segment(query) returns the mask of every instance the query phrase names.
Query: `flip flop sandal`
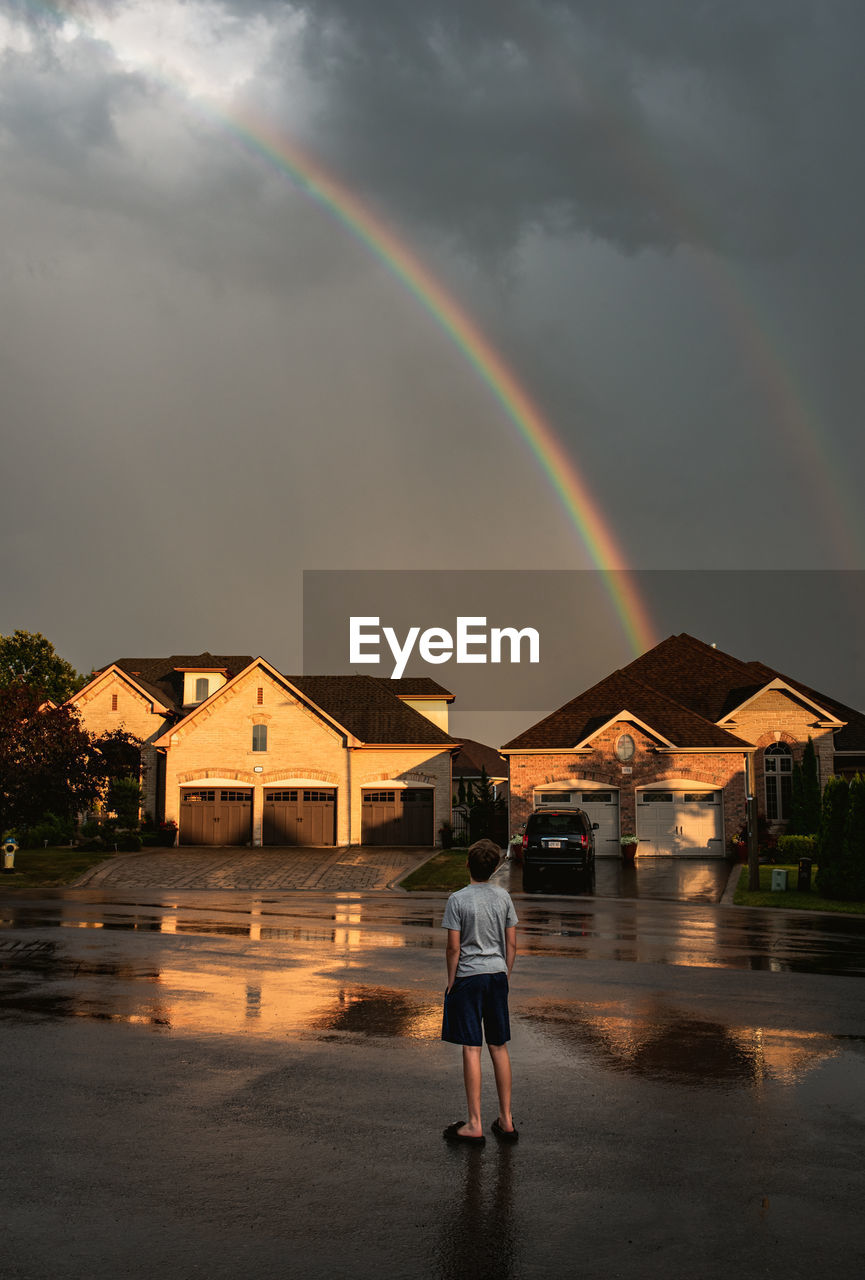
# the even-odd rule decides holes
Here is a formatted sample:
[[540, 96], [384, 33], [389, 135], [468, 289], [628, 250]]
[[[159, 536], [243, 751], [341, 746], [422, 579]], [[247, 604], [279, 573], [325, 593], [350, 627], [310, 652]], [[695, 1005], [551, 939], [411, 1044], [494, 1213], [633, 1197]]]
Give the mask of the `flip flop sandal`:
[[452, 1123], [443, 1130], [443, 1136], [446, 1141], [458, 1143], [463, 1143], [477, 1145], [483, 1144], [486, 1140], [484, 1135], [475, 1136], [462, 1134], [458, 1131], [466, 1122], [461, 1120]]
[[519, 1134], [515, 1126], [512, 1130], [505, 1130], [501, 1125], [497, 1117], [492, 1124], [492, 1132], [500, 1141], [512, 1143], [519, 1140]]

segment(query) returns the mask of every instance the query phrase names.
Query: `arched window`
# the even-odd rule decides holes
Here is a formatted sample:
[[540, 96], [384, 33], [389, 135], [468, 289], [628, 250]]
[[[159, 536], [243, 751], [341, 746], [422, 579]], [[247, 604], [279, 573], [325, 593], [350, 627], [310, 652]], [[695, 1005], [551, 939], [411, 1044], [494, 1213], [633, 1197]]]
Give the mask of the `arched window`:
[[253, 752], [263, 752], [267, 751], [267, 726], [264, 724], [257, 724], [253, 726], [252, 739], [252, 748]]
[[792, 781], [793, 759], [791, 750], [785, 743], [777, 742], [766, 748], [764, 752], [764, 761], [766, 804], [766, 815], [769, 822], [789, 819], [792, 797]]
[[200, 677], [196, 679], [195, 692], [195, 696], [196, 702], [201, 702], [207, 699], [209, 695], [209, 679], [206, 677]]

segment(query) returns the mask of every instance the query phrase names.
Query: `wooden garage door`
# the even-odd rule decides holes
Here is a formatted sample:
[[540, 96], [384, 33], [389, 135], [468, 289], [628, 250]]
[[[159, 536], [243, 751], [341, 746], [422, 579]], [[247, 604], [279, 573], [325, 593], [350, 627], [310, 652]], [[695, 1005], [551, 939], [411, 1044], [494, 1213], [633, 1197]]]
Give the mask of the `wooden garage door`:
[[252, 814], [252, 791], [245, 789], [203, 788], [181, 790], [179, 841], [181, 845], [232, 846], [249, 844], [251, 840]]
[[332, 789], [289, 788], [265, 790], [263, 817], [263, 844], [268, 845], [285, 845], [330, 846], [335, 845], [336, 791]]
[[432, 845], [434, 812], [433, 791], [429, 788], [406, 788], [373, 790], [364, 791], [362, 797], [362, 843], [374, 845]]

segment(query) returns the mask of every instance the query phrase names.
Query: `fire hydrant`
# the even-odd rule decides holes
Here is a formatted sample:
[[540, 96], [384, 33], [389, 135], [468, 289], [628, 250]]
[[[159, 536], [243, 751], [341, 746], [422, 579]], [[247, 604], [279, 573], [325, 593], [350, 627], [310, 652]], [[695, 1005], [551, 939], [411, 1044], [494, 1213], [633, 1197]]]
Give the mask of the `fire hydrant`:
[[14, 873], [14, 858], [19, 846], [17, 842], [14, 838], [9, 838], [3, 844], [4, 865], [3, 869], [5, 873]]

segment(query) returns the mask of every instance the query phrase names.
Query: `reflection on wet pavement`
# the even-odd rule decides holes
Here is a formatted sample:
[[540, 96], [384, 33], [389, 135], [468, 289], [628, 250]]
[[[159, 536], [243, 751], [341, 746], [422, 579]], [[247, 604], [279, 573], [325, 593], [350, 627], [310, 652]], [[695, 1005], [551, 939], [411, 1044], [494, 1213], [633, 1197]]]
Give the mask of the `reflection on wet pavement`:
[[[692, 902], [719, 902], [732, 872], [739, 870], [724, 859], [692, 859], [665, 857], [638, 856], [633, 863], [625, 863], [619, 858], [596, 858], [594, 888], [579, 883], [569, 884], [566, 879], [550, 877], [543, 886], [543, 893], [567, 896], [591, 896], [597, 898], [641, 899]], [[496, 880], [512, 893], [522, 893], [522, 864], [510, 858], [496, 874]]]
[[634, 1009], [553, 1002], [525, 1010], [522, 1017], [545, 1034], [584, 1051], [587, 1056], [608, 1069], [664, 1080], [684, 1082], [703, 1087], [727, 1088], [756, 1084], [768, 1079], [790, 1085], [822, 1063], [853, 1047], [865, 1054], [865, 1037], [842, 1037], [782, 1029], [724, 1024], [683, 1012], [660, 1001], [652, 1001]]
[[438, 1217], [440, 1228], [438, 1240], [433, 1247], [433, 1275], [444, 1280], [460, 1277], [494, 1277], [506, 1280], [517, 1275], [519, 1240], [518, 1220], [514, 1194], [515, 1148], [506, 1145], [494, 1146], [488, 1143], [489, 1150], [448, 1145], [444, 1154], [453, 1167], [453, 1191], [440, 1206]]

